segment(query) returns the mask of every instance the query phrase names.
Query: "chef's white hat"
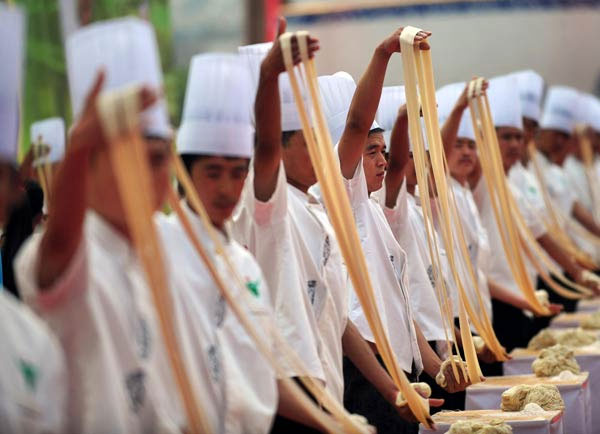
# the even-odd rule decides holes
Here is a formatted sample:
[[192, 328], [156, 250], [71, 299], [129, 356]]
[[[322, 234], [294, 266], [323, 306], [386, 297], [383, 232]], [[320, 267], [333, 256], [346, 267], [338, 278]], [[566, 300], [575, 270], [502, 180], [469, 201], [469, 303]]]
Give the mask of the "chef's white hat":
[[596, 131], [600, 131], [600, 101], [594, 95], [581, 92], [579, 96], [575, 118], [577, 124], [584, 124], [591, 127]]
[[[302, 129], [291, 87], [288, 74], [285, 72], [280, 74], [278, 80], [280, 93], [282, 132], [298, 131]], [[249, 69], [253, 86], [254, 86], [252, 93], [255, 97], [260, 76], [260, 71], [261, 63], [274, 43], [271, 42], [238, 47], [238, 52]], [[308, 109], [308, 101], [306, 89], [300, 86], [306, 108]], [[253, 112], [250, 118], [254, 119]]]
[[22, 10], [15, 6], [10, 6], [0, 3], [0, 60], [1, 64], [0, 69], [0, 160], [16, 163], [18, 151], [19, 115], [19, 96], [22, 83], [23, 67], [25, 16]]
[[[129, 17], [98, 22], [84, 27], [70, 34], [66, 41], [66, 52], [68, 75], [73, 111], [75, 118], [81, 113], [87, 96], [99, 70], [104, 68], [106, 76], [103, 90], [109, 90], [136, 83], [150, 86], [158, 91], [162, 88], [162, 73], [160, 64], [159, 53], [154, 31], [150, 24], [138, 18]], [[144, 133], [170, 139], [172, 132], [168, 118], [166, 102], [163, 98], [142, 114]]]
[[181, 155], [185, 153], [250, 158], [253, 152], [254, 130], [250, 117], [250, 108], [253, 102], [250, 72], [237, 54], [228, 54], [212, 53], [196, 55], [192, 59], [189, 72], [181, 125], [177, 137], [177, 150]]
[[[440, 128], [450, 115], [455, 105], [465, 88], [466, 83], [462, 82], [445, 85], [436, 91], [436, 97], [438, 108], [438, 113]], [[475, 137], [469, 108], [464, 110], [459, 127], [457, 137], [475, 141]]]
[[382, 90], [376, 117], [376, 120], [382, 129], [384, 129], [384, 138], [386, 142], [386, 147], [389, 149], [391, 138], [391, 133], [397, 117], [398, 110], [406, 101], [404, 86], [385, 86]]
[[50, 147], [50, 151], [49, 154], [39, 159], [35, 164], [55, 163], [60, 161], [63, 159], [65, 150], [65, 125], [63, 119], [58, 117], [54, 117], [38, 121], [33, 123], [30, 128], [30, 140], [32, 143], [36, 143], [40, 142]]
[[584, 113], [584, 117], [583, 122], [593, 128], [596, 132], [600, 132], [600, 100], [596, 96], [589, 94], [585, 94], [585, 105], [586, 109]]
[[541, 128], [561, 131], [571, 135], [576, 122], [576, 114], [579, 101], [579, 92], [572, 88], [564, 86], [553, 86], [548, 91], [544, 107], [543, 115], [540, 124]]
[[517, 81], [515, 75], [506, 75], [491, 79], [489, 83], [489, 87], [487, 91], [494, 125], [497, 127], [514, 127], [522, 130], [523, 128], [521, 105]]
[[257, 90], [260, 76], [260, 67], [263, 60], [273, 44], [272, 42], [264, 42], [266, 43], [261, 43], [243, 46], [238, 47], [238, 52], [242, 61], [247, 67], [250, 73], [252, 88], [252, 92], [255, 96]]
[[539, 122], [541, 114], [541, 107], [544, 89], [544, 79], [536, 72], [532, 70], [526, 70], [513, 73], [513, 74], [517, 79], [517, 81], [521, 103], [522, 116]]
[[[331, 135], [333, 144], [338, 143], [344, 131], [349, 110], [356, 89], [356, 85], [352, 76], [348, 72], [340, 71], [332, 75], [324, 76], [320, 76], [318, 79], [323, 108]], [[381, 128], [374, 119], [371, 129]]]

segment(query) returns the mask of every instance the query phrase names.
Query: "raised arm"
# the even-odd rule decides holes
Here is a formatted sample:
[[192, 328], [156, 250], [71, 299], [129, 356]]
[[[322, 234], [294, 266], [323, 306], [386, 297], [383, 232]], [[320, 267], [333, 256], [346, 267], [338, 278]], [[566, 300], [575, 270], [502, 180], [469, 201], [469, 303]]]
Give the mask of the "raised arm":
[[[87, 98], [85, 106], [81, 116], [75, 125], [70, 135], [65, 158], [55, 178], [53, 186], [53, 203], [49, 216], [46, 230], [41, 241], [37, 281], [41, 289], [48, 288], [63, 274], [74, 256], [81, 241], [83, 224], [87, 206], [87, 193], [89, 168], [91, 157], [95, 149], [106, 146], [96, 108], [96, 100], [102, 88], [104, 80], [104, 73], [99, 73]], [[156, 99], [155, 94], [145, 88], [140, 95], [142, 108], [146, 108], [153, 104]]]
[[[359, 81], [351, 103], [345, 129], [340, 140], [339, 153], [342, 175], [347, 179], [351, 179], [361, 158], [368, 135], [378, 107], [388, 62], [393, 53], [400, 52], [400, 45], [399, 38], [403, 28], [399, 28], [381, 43], [377, 47], [365, 72]], [[415, 41], [423, 41], [432, 33], [423, 31], [417, 34]], [[429, 48], [428, 44], [421, 42], [421, 48]]]
[[[276, 188], [278, 171], [281, 160], [281, 142], [282, 138], [280, 97], [278, 83], [279, 75], [285, 71], [285, 67], [278, 37], [286, 31], [286, 21], [284, 17], [279, 17], [278, 35], [271, 48], [261, 65], [259, 83], [255, 102], [256, 138], [256, 145], [254, 157], [254, 183], [255, 197], [263, 202], [269, 200]], [[292, 42], [292, 51], [294, 64], [300, 63], [300, 54], [297, 42], [293, 37]], [[311, 56], [319, 48], [317, 39], [310, 38], [309, 49]]]
[[388, 160], [388, 166], [385, 178], [386, 196], [386, 206], [389, 208], [394, 208], [396, 204], [397, 199], [404, 177], [404, 169], [410, 157], [409, 147], [408, 120], [406, 105], [403, 105], [399, 108], [396, 120], [393, 127], [390, 139], [390, 148]]
[[596, 236], [600, 236], [600, 226], [597, 224], [592, 215], [580, 202], [576, 201], [573, 206], [571, 215], [583, 226], [591, 233]]

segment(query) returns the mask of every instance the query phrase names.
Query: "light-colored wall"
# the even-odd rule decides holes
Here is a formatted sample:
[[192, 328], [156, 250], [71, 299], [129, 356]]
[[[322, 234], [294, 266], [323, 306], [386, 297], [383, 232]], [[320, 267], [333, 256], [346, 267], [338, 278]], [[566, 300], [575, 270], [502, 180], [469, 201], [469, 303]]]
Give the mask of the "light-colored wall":
[[[402, 25], [411, 25], [433, 31], [431, 41], [437, 86], [452, 82], [468, 80], [474, 74], [490, 77], [520, 69], [533, 68], [544, 76], [549, 84], [565, 84], [590, 92], [600, 93], [600, 1], [596, 6], [516, 8], [489, 7], [478, 10], [461, 11], [457, 9], [419, 14], [413, 9], [396, 8], [373, 14], [353, 14], [349, 17], [321, 17], [312, 21], [302, 17], [291, 18], [290, 23], [291, 30], [303, 28], [320, 38], [322, 48], [316, 60], [319, 74], [326, 74], [345, 69], [357, 79], [365, 68], [376, 44], [396, 27]], [[399, 56], [395, 56], [388, 69], [386, 85], [402, 83], [402, 71]]]

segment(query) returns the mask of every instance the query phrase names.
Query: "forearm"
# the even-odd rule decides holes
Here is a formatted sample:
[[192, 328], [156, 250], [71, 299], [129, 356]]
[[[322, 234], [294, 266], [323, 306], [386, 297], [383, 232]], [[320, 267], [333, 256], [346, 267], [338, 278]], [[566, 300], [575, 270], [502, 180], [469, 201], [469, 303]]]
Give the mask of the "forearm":
[[504, 287], [488, 279], [488, 288], [489, 288], [491, 297], [493, 298], [522, 310], [531, 310], [529, 303], [521, 296], [516, 294]]
[[344, 132], [340, 141], [339, 150], [342, 173], [346, 179], [351, 179], [363, 153], [364, 144], [376, 115], [388, 63], [391, 55], [380, 45], [376, 50], [365, 72], [359, 81], [351, 103]]
[[87, 191], [88, 185], [87, 172], [89, 168], [90, 148], [79, 148], [69, 151], [61, 167], [58, 171], [53, 184], [53, 201], [44, 235], [40, 246], [38, 274], [37, 278], [40, 289], [49, 288], [63, 272], [71, 261], [80, 243], [87, 205]]
[[278, 403], [278, 408], [277, 412], [279, 415], [291, 420], [321, 431], [323, 428], [319, 422], [301, 405], [298, 402], [290, 390], [289, 385], [279, 379], [277, 382], [279, 398]]
[[442, 141], [444, 146], [445, 155], [449, 155], [455, 142], [456, 142], [459, 128], [463, 114], [466, 108], [464, 105], [457, 103], [454, 107], [449, 116], [444, 123], [441, 130]]
[[380, 364], [368, 343], [364, 339], [354, 324], [349, 320], [342, 338], [342, 342], [344, 353], [352, 362], [363, 375], [388, 402], [395, 402], [398, 390], [392, 379], [384, 368]]
[[441, 367], [442, 362], [438, 356], [435, 352], [431, 347], [417, 324], [414, 324], [417, 336], [418, 344], [425, 371], [431, 378], [435, 378], [439, 372]]
[[278, 84], [278, 75], [271, 72], [266, 68], [261, 68], [260, 78], [255, 103], [256, 136], [257, 140], [253, 163], [255, 172], [254, 183], [255, 195], [257, 199], [264, 201], [269, 200], [275, 188], [278, 170], [281, 159], [281, 119], [280, 98]]
[[575, 202], [572, 211], [572, 216], [583, 226], [591, 233], [597, 236], [600, 236], [600, 228], [593, 218], [592, 214], [583, 207], [579, 202]]
[[404, 169], [409, 159], [409, 148], [408, 119], [405, 106], [399, 109], [398, 115], [393, 128], [390, 140], [390, 150], [388, 162], [388, 167], [385, 179], [386, 191], [386, 206], [394, 209], [400, 188], [404, 179]]
[[540, 244], [544, 249], [563, 269], [565, 271], [576, 280], [580, 279], [580, 275], [583, 270], [569, 254], [558, 244], [554, 240], [550, 235], [546, 233], [537, 239]]

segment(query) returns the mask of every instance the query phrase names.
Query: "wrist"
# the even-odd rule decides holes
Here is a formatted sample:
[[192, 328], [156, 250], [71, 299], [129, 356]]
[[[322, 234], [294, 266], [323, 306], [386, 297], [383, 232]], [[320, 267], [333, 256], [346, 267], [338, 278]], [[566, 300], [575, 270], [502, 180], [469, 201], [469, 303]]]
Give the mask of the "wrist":
[[260, 80], [262, 81], [266, 81], [277, 80], [279, 75], [282, 72], [274, 68], [266, 62], [263, 62], [260, 67]]
[[391, 56], [394, 53], [390, 53], [386, 48], [384, 43], [380, 43], [375, 50], [374, 56], [382, 59], [388, 61]]

